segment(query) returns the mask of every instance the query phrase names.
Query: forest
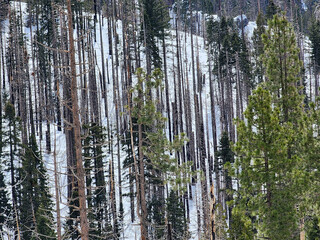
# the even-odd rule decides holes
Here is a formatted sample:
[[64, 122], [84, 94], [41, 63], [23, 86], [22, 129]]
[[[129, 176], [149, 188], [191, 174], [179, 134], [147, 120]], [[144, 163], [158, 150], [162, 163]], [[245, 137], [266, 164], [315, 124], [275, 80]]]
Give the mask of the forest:
[[320, 57], [320, 2], [316, 0], [0, 0], [0, 240], [87, 240], [91, 239], [134, 240], [263, 240], [320, 240], [320, 99], [319, 95]]

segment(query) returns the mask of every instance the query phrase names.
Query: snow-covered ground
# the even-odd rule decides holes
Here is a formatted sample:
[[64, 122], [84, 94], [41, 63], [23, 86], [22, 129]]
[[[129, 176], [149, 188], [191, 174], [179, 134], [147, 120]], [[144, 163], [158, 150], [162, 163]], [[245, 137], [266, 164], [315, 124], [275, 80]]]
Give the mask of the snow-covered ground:
[[[192, 52], [191, 38], [189, 32], [178, 31], [177, 37], [175, 30], [170, 30], [166, 40], [167, 48], [167, 61], [169, 86], [174, 86], [174, 75], [177, 74], [176, 45], [176, 39], [178, 36], [181, 47], [181, 61], [183, 61], [185, 84], [189, 86], [191, 103], [192, 105], [194, 97], [193, 94]], [[206, 77], [202, 92], [203, 110], [205, 133], [209, 135], [209, 144], [210, 152], [213, 153], [213, 139], [212, 135], [209, 86], [209, 82], [208, 77], [209, 73], [207, 60], [208, 56], [204, 39], [200, 36], [193, 35], [193, 43], [195, 58], [199, 58], [199, 66], [195, 67], [201, 70], [201, 75]], [[56, 157], [58, 165], [61, 206], [62, 216], [67, 216], [68, 211], [67, 202], [67, 191], [66, 144], [65, 135], [61, 132], [57, 131], [57, 127], [52, 123], [51, 130], [51, 141], [52, 145], [51, 149], [56, 149]], [[105, 72], [111, 76], [112, 71], [117, 71], [120, 80], [123, 76], [122, 66], [124, 62], [122, 50], [122, 22], [118, 19], [116, 30], [119, 37], [119, 48], [120, 64], [119, 68], [114, 68], [115, 56], [108, 55], [109, 46], [108, 37], [107, 20], [104, 18], [101, 31], [103, 35], [102, 40], [105, 62], [108, 67]], [[140, 233], [140, 228], [138, 220], [131, 224], [130, 215], [130, 201], [129, 197], [123, 197], [124, 209], [124, 229], [121, 235], [122, 239], [139, 239]], [[189, 203], [191, 220], [190, 218], [189, 230], [191, 234], [191, 239], [198, 239], [197, 207], [201, 202], [201, 192], [200, 181], [192, 189], [194, 198]], [[107, 84], [107, 89], [109, 116], [108, 121], [105, 117], [101, 120], [104, 126], [115, 129], [116, 115], [116, 111], [114, 103], [114, 95], [113, 81]], [[50, 181], [51, 194], [55, 197], [54, 186], [54, 176], [53, 153], [47, 153], [45, 149], [45, 138], [41, 143], [38, 138], [43, 154], [43, 159], [48, 170], [48, 174]], [[96, 38], [97, 40], [94, 44], [97, 68], [97, 77], [102, 68], [102, 62], [99, 24], [97, 24]], [[116, 186], [116, 198], [119, 199], [118, 167], [122, 168], [122, 163], [127, 154], [120, 148], [120, 158], [121, 166], [118, 166], [117, 161], [114, 161]], [[23, 31], [26, 37], [28, 48], [27, 50], [29, 55], [31, 54], [31, 35], [35, 33], [30, 31], [30, 28], [24, 27]], [[256, 23], [249, 21], [245, 29], [248, 39], [252, 39], [253, 31], [256, 27]], [[24, 18], [26, 21], [27, 12], [25, 3], [12, 2], [12, 7], [17, 10], [22, 9]], [[8, 36], [8, 21], [4, 21], [4, 27], [3, 41], [5, 45]], [[215, 110], [217, 122], [218, 137], [220, 135], [219, 107], [215, 106]], [[123, 180], [122, 185], [123, 194], [129, 193], [129, 183]], [[174, 87], [169, 87], [169, 98], [170, 102], [174, 102]], [[99, 94], [99, 100], [101, 103], [101, 116], [105, 116], [104, 109], [104, 102]], [[196, 131], [194, 110], [192, 111], [193, 131]], [[107, 167], [110, 160], [110, 156], [106, 156], [104, 161]], [[117, 147], [114, 147], [114, 158], [117, 158], [118, 151]], [[30, 58], [29, 62], [30, 68], [30, 72], [34, 71]], [[159, 44], [160, 56], [162, 56], [162, 48]], [[143, 48], [140, 57], [144, 59]], [[126, 169], [122, 171], [124, 175], [128, 174]], [[174, 24], [175, 20], [173, 16], [171, 23]], [[145, 62], [144, 60], [141, 67], [145, 67]], [[113, 36], [113, 41], [115, 44], [115, 39]], [[120, 99], [122, 94], [120, 90]], [[32, 30], [35, 31], [35, 26]], [[187, 86], [182, 86], [186, 89]], [[97, 90], [100, 94], [100, 89]], [[203, 16], [206, 18], [210, 16]], [[75, 38], [77, 36], [75, 31]]]

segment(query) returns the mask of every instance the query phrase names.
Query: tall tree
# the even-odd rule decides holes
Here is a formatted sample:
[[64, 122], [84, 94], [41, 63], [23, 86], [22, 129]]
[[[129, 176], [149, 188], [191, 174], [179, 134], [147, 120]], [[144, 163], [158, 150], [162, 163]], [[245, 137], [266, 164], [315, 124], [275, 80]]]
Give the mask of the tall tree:
[[[299, 221], [297, 207], [298, 201], [296, 196], [301, 194], [299, 183], [300, 176], [295, 172], [296, 165], [301, 159], [297, 156], [293, 158], [287, 155], [291, 147], [291, 139], [295, 137], [295, 130], [292, 124], [283, 125], [281, 122], [281, 114], [278, 107], [272, 108], [272, 97], [268, 91], [259, 87], [250, 98], [246, 112], [245, 110], [246, 123], [242, 121], [238, 123], [238, 141], [236, 144], [235, 150], [238, 157], [235, 164], [237, 170], [232, 174], [238, 177], [240, 183], [240, 187], [236, 201], [235, 211], [246, 212], [251, 219], [253, 228], [257, 229], [256, 237], [266, 236], [271, 239], [296, 239], [299, 233], [298, 226]], [[247, 221], [243, 216], [240, 221]]]
[[253, 53], [254, 59], [254, 67], [255, 65], [254, 71], [254, 75], [256, 79], [256, 82], [259, 83], [263, 82], [264, 78], [264, 70], [262, 60], [262, 55], [264, 51], [264, 48], [262, 40], [262, 36], [265, 32], [265, 20], [264, 16], [262, 12], [259, 12], [258, 16], [256, 20], [257, 27], [253, 32], [253, 43], [254, 49]]
[[218, 171], [222, 171], [222, 176], [224, 180], [224, 187], [220, 190], [223, 191], [225, 204], [224, 205], [228, 204], [228, 212], [229, 226], [231, 229], [232, 209], [232, 205], [229, 201], [233, 200], [233, 192], [232, 179], [229, 173], [229, 169], [224, 166], [230, 166], [234, 161], [234, 154], [232, 150], [231, 151], [231, 146], [229, 138], [226, 132], [224, 132], [220, 140], [220, 144], [219, 149], [216, 155], [218, 159]]
[[[12, 218], [11, 221], [9, 220], [10, 218], [9, 216], [11, 209], [12, 211], [10, 203], [9, 205], [9, 200], [7, 190], [7, 185], [5, 181], [4, 174], [4, 172], [2, 168], [0, 168], [0, 234], [1, 237], [3, 230], [4, 232], [4, 227], [10, 228], [10, 222], [12, 223]], [[1, 165], [4, 165], [3, 161], [2, 163], [1, 161]]]
[[14, 231], [14, 235], [19, 238], [20, 234], [20, 223], [19, 219], [20, 211], [19, 213], [20, 191], [20, 185], [16, 184], [21, 180], [20, 174], [21, 156], [22, 155], [20, 119], [16, 115], [14, 106], [9, 101], [5, 104], [3, 120], [3, 125], [4, 129], [7, 128], [7, 132], [2, 130], [2, 142], [1, 142], [3, 149], [7, 148], [7, 151], [1, 151], [1, 159], [6, 159], [5, 161], [9, 174], [11, 191], [12, 211], [13, 209], [12, 218], [12, 223]]
[[156, 68], [161, 68], [162, 63], [161, 58], [159, 52], [158, 41], [164, 41], [164, 36], [166, 31], [169, 27], [169, 20], [170, 20], [167, 6], [163, 0], [141, 0], [142, 16], [142, 27], [141, 38], [143, 41], [145, 48], [146, 59], [147, 69], [147, 74], [150, 75], [151, 71], [152, 65]]
[[47, 240], [56, 236], [52, 226], [54, 221], [52, 208], [53, 206], [52, 198], [49, 192], [48, 182], [46, 170], [36, 142], [35, 136], [33, 134], [30, 138], [28, 146], [25, 150], [25, 154], [22, 162], [21, 175], [21, 207], [20, 205], [21, 213], [21, 228], [23, 239], [40, 239]]
[[263, 39], [264, 49], [263, 62], [266, 69], [266, 73], [267, 81], [266, 86], [270, 91], [273, 98], [273, 102], [279, 108], [282, 115], [281, 121], [286, 122], [294, 122], [299, 116], [296, 114], [301, 114], [302, 98], [298, 93], [297, 85], [300, 80], [300, 74], [302, 63], [299, 57], [299, 49], [296, 43], [296, 39], [293, 28], [284, 15], [274, 15], [273, 19], [268, 21], [268, 28], [265, 34], [262, 35]]
[[271, 239], [283, 238], [288, 239], [295, 239], [299, 234], [299, 212], [296, 207], [301, 205], [301, 199], [296, 198], [304, 192], [306, 186], [300, 182], [305, 176], [305, 168], [304, 159], [305, 149], [303, 145], [305, 137], [306, 124], [304, 114], [303, 97], [299, 94], [297, 86], [299, 78], [301, 64], [293, 30], [289, 23], [283, 15], [276, 15], [269, 22], [268, 30], [263, 36], [264, 50], [264, 64], [266, 71], [267, 82], [263, 85], [267, 90], [259, 87], [250, 99], [245, 115], [247, 122], [238, 122], [238, 140], [236, 147], [238, 158], [235, 165], [238, 175], [240, 186], [237, 200], [243, 211], [247, 211], [260, 236], [264, 234]]
[[185, 239], [188, 235], [186, 217], [185, 219], [184, 208], [182, 203], [177, 193], [172, 190], [171, 190], [167, 199], [166, 200], [166, 207], [168, 223], [167, 232], [168, 238], [166, 239], [176, 240], [181, 239]]
[[[138, 199], [138, 206], [141, 211], [138, 211], [141, 227], [141, 239], [159, 239], [163, 234], [165, 227], [165, 223], [163, 217], [165, 213], [165, 184], [168, 183], [176, 190], [185, 186], [190, 176], [190, 165], [186, 163], [179, 163], [177, 159], [169, 154], [175, 154], [179, 150], [186, 140], [183, 134], [175, 137], [174, 141], [170, 142], [165, 135], [164, 128], [165, 119], [156, 107], [157, 103], [150, 95], [150, 91], [153, 95], [155, 90], [160, 87], [163, 76], [161, 71], [156, 69], [146, 82], [146, 73], [141, 69], [137, 69], [138, 82], [133, 91], [134, 95], [133, 99], [132, 114], [132, 120], [137, 119], [138, 140], [137, 138], [138, 148], [138, 157], [134, 157], [134, 162], [136, 174], [136, 184]], [[136, 154], [134, 150], [133, 128], [131, 126], [131, 142], [133, 153], [131, 154]]]
[[272, 19], [274, 15], [278, 13], [280, 9], [278, 7], [275, 3], [274, 0], [270, 0], [269, 2], [268, 0], [268, 3], [266, 11], [266, 18], [268, 19]]
[[105, 129], [102, 127], [94, 123], [90, 125], [83, 126], [84, 131], [85, 129], [86, 134], [83, 138], [83, 155], [85, 160], [87, 201], [88, 205], [90, 226], [90, 235], [98, 237], [103, 238], [103, 236], [110, 234], [110, 230], [109, 215], [107, 207], [108, 205], [106, 188], [105, 171], [105, 167], [103, 161], [104, 156], [103, 148], [106, 144], [106, 134], [104, 133]]
[[79, 108], [78, 97], [77, 78], [75, 56], [75, 50], [73, 32], [73, 17], [71, 5], [71, 0], [67, 0], [68, 27], [69, 46], [70, 72], [70, 89], [72, 116], [73, 121], [71, 127], [73, 131], [73, 139], [72, 146], [74, 151], [75, 161], [75, 166], [67, 166], [73, 168], [75, 171], [77, 182], [77, 191], [79, 203], [79, 207], [80, 225], [81, 229], [80, 231], [81, 239], [85, 240], [89, 240], [89, 227], [87, 215], [86, 199], [85, 184], [85, 174], [83, 164], [82, 154], [81, 131], [80, 115]]
[[313, 61], [314, 70], [315, 84], [314, 89], [315, 87], [315, 96], [318, 96], [319, 94], [319, 83], [320, 63], [320, 20], [313, 19], [312, 24], [310, 27], [310, 31], [309, 36], [311, 43], [311, 48], [312, 52], [311, 56]]

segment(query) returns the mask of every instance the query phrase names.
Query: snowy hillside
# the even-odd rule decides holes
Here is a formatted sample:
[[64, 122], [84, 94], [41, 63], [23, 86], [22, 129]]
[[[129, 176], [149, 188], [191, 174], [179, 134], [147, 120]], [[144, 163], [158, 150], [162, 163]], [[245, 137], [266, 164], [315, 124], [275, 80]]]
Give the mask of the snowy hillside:
[[[259, 84], [268, 90], [267, 81], [274, 76], [264, 61], [278, 55], [269, 50], [265, 54], [261, 38], [254, 38], [254, 31], [269, 27], [249, 20], [245, 14], [253, 14], [249, 9], [235, 18], [206, 13], [197, 6], [187, 6], [184, 1], [173, 1], [164, 6], [160, 0], [144, 1], [109, 1], [102, 3], [83, 1], [62, 3], [46, 0], [42, 1], [12, 1], [9, 5], [4, 2], [0, 42], [1, 122], [0, 205], [0, 239], [208, 239], [214, 235], [219, 239], [238, 239], [238, 234], [248, 234], [246, 239], [273, 236], [265, 225], [272, 218], [265, 220], [271, 196], [283, 204], [280, 197], [287, 189], [281, 186], [301, 186], [295, 181], [288, 183], [290, 173], [299, 182], [303, 177], [309, 181], [313, 177], [299, 172], [310, 163], [316, 175], [318, 165], [311, 163], [318, 145], [312, 142], [309, 154], [305, 148], [310, 142], [301, 143], [296, 139], [318, 136], [313, 127], [303, 129], [303, 126], [316, 126], [318, 113], [306, 112], [305, 122], [287, 122], [293, 108], [286, 113], [283, 106], [278, 106], [280, 100], [262, 108], [265, 112], [260, 115], [253, 99], [269, 99], [263, 91], [259, 97], [254, 90]], [[313, 41], [299, 31], [291, 43], [297, 58], [287, 59], [294, 67], [299, 58], [303, 60], [304, 72], [294, 69], [293, 79], [288, 88], [304, 85], [305, 102], [316, 99], [319, 87], [312, 49]], [[274, 121], [270, 125], [271, 140], [260, 142], [259, 116], [267, 116], [265, 122]], [[301, 222], [294, 235], [304, 233], [304, 221], [308, 215], [300, 212], [294, 217]], [[316, 191], [316, 185], [313, 189], [301, 190], [311, 202], [316, 198], [310, 192]], [[309, 162], [298, 168], [297, 159], [304, 159], [305, 155]], [[293, 160], [289, 166], [277, 165], [283, 159]], [[272, 190], [270, 194], [269, 173], [273, 175]], [[285, 96], [280, 87], [275, 98]], [[243, 142], [232, 147], [239, 137]], [[296, 202], [296, 208], [305, 206], [300, 202]], [[162, 69], [160, 75], [154, 75], [158, 68]], [[234, 118], [246, 121], [236, 124]], [[146, 75], [138, 75], [141, 67]], [[252, 112], [244, 114], [248, 105]], [[281, 166], [288, 172], [279, 173]], [[302, 1], [303, 9], [307, 11], [307, 5]], [[70, 40], [73, 31], [74, 47]], [[233, 225], [233, 218], [241, 229]], [[303, 156], [295, 155], [301, 150]], [[295, 126], [298, 135], [293, 135]], [[156, 84], [160, 76], [160, 87]], [[270, 33], [270, 40], [276, 34]], [[275, 72], [279, 67], [274, 63]], [[76, 135], [79, 130], [81, 138]]]

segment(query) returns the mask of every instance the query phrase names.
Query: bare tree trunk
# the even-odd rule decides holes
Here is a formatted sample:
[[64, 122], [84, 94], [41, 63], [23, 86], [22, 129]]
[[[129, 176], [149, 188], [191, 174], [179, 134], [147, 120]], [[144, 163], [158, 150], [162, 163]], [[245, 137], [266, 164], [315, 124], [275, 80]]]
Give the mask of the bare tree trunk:
[[215, 107], [215, 98], [213, 82], [212, 75], [211, 70], [212, 72], [211, 65], [211, 59], [209, 59], [209, 81], [210, 91], [211, 109], [211, 117], [212, 131], [213, 143], [214, 149], [214, 153], [217, 152], [217, 135], [216, 124]]
[[211, 197], [210, 206], [210, 240], [214, 240], [216, 239], [215, 228], [215, 209], [216, 201], [214, 193], [214, 186], [212, 183], [210, 190], [210, 199]]
[[314, 62], [314, 70], [315, 86], [315, 97], [318, 97], [319, 95], [319, 83], [318, 74], [317, 67], [315, 61]]
[[[228, 130], [229, 134], [231, 140], [234, 141], [235, 137], [235, 133], [233, 121], [234, 116], [233, 111], [233, 92], [231, 77], [229, 66], [227, 65], [227, 69], [226, 90], [228, 104], [226, 105], [228, 106], [227, 113]], [[229, 63], [229, 55], [227, 50], [226, 52], [226, 60], [227, 64]]]
[[168, 122], [169, 142], [170, 141], [172, 141], [171, 122], [170, 113], [170, 108], [169, 91], [168, 77], [167, 72], [167, 59], [166, 52], [165, 35], [163, 34], [162, 44], [163, 52], [164, 69], [165, 85], [166, 103], [166, 107]]
[[[200, 166], [203, 176], [201, 179], [201, 191], [202, 201], [203, 223], [204, 233], [206, 238], [208, 239], [209, 237], [209, 224], [208, 209], [209, 211], [208, 204], [208, 191], [207, 182], [208, 184], [207, 176], [206, 155], [205, 136], [204, 127], [202, 102], [201, 92], [200, 95], [200, 106], [198, 115], [199, 119], [199, 134], [198, 132], [199, 140], [199, 148]], [[195, 103], [199, 106], [197, 102]]]
[[58, 171], [57, 167], [56, 150], [56, 132], [55, 130], [54, 141], [54, 150], [53, 154], [54, 160], [54, 173], [55, 191], [56, 208], [57, 218], [57, 240], [61, 240], [62, 235], [61, 234], [61, 224], [60, 207], [60, 196], [59, 191], [60, 187], [58, 181]]
[[81, 134], [80, 132], [81, 128], [79, 116], [78, 96], [77, 91], [76, 65], [75, 62], [75, 51], [73, 33], [72, 13], [71, 6], [71, 0], [67, 0], [68, 18], [69, 45], [70, 62], [71, 74], [71, 92], [72, 108], [73, 120], [74, 138], [75, 152], [77, 172], [76, 173], [78, 180], [79, 207], [80, 216], [81, 236], [81, 240], [89, 240], [89, 228], [87, 216], [86, 201], [85, 185], [84, 180], [84, 170], [82, 160], [82, 151]]
[[300, 240], [305, 240], [306, 239], [305, 234], [306, 236], [305, 231], [304, 229], [305, 225], [303, 217], [300, 221]]
[[[191, 5], [191, 0], [189, 0], [189, 9], [191, 22], [190, 29], [191, 52], [191, 58], [192, 72], [193, 92], [193, 98], [194, 104], [196, 101], [196, 94], [197, 88], [195, 72], [194, 53], [194, 48], [193, 43], [194, 45], [193, 38], [193, 28], [192, 21], [193, 17]], [[196, 133], [192, 132], [193, 136], [191, 136], [190, 141], [191, 149], [191, 153], [193, 156], [193, 170], [195, 171], [197, 168], [198, 163], [197, 154], [197, 139], [198, 141], [197, 134], [197, 125], [198, 127], [197, 117], [195, 117], [195, 125], [196, 127], [195, 132]], [[197, 112], [196, 105], [195, 103], [194, 105], [194, 109], [195, 115]], [[190, 126], [190, 130], [192, 131], [192, 123]]]
[[[2, 133], [2, 84], [2, 80], [5, 81], [4, 78], [3, 74], [2, 76], [2, 71], [5, 71], [4, 67], [2, 51], [3, 47], [2, 48], [3, 43], [2, 39], [2, 35], [1, 26], [0, 29], [0, 132]], [[0, 141], [2, 144], [2, 139], [3, 137], [1, 133], [0, 136]], [[1, 143], [0, 146], [0, 153], [2, 153], [2, 145]], [[2, 78], [3, 75], [3, 80]]]
[[143, 141], [142, 132], [142, 124], [139, 124], [138, 128], [139, 134], [139, 160], [140, 180], [140, 184], [141, 200], [140, 198], [141, 204], [141, 211], [142, 219], [141, 217], [142, 222], [141, 227], [141, 240], [147, 240], [148, 238], [147, 219], [147, 208], [146, 203], [145, 184], [144, 164], [144, 156], [142, 148]]
[[[60, 77], [57, 66], [58, 66], [58, 56], [57, 51], [53, 50], [53, 65], [54, 65], [53, 69], [54, 75], [53, 73], [54, 79], [54, 90], [56, 91], [55, 102], [56, 100], [55, 108], [56, 106], [57, 121], [58, 131], [61, 131], [62, 122], [61, 118], [60, 99], [60, 94], [59, 90], [60, 84]], [[57, 49], [58, 45], [57, 44], [57, 30], [55, 24], [53, 24], [53, 36], [52, 45], [54, 49]], [[56, 17], [54, 13], [52, 11], [52, 16], [51, 14], [52, 19], [55, 19]], [[30, 33], [32, 33], [32, 30], [30, 29]], [[52, 8], [54, 7], [52, 2]], [[32, 23], [31, 25], [30, 23], [30, 28], [31, 28]]]

